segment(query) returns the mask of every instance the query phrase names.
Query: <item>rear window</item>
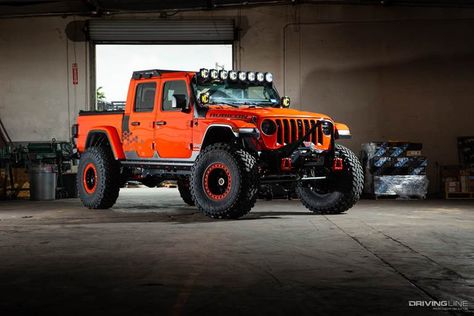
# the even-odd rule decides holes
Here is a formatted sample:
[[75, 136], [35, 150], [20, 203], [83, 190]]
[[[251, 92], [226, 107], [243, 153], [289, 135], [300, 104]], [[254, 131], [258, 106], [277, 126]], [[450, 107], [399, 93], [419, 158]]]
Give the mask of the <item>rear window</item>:
[[148, 82], [146, 83], [142, 83], [137, 85], [135, 97], [134, 110], [136, 112], [149, 112], [153, 111], [155, 101], [156, 89], [156, 82]]

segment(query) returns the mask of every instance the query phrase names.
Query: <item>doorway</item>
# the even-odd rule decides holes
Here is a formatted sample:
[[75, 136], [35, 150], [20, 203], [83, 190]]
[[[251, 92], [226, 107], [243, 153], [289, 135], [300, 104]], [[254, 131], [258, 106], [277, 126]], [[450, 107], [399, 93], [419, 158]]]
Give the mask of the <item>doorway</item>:
[[192, 44], [172, 45], [168, 44], [160, 45], [130, 44], [95, 44], [95, 110], [104, 111], [120, 110], [124, 109], [130, 80], [133, 71], [151, 69], [163, 69], [193, 71], [197, 71], [202, 68], [232, 69], [233, 61], [233, 49], [232, 44]]

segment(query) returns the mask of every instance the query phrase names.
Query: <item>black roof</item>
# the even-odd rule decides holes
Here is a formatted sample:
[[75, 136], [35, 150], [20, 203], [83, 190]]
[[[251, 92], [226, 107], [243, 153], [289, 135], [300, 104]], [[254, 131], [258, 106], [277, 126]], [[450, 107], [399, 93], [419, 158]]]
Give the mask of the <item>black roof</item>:
[[132, 79], [137, 79], [157, 77], [161, 76], [161, 74], [175, 72], [187, 72], [189, 71], [178, 70], [174, 70], [154, 69], [150, 69], [152, 70], [148, 70], [134, 71], [132, 75]]

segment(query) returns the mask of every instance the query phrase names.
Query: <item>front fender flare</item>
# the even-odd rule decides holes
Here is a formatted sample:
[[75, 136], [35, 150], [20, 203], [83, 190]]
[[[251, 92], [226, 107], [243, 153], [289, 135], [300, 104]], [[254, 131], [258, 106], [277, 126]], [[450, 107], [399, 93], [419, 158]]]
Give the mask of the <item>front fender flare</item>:
[[351, 139], [351, 133], [349, 127], [345, 124], [336, 122], [335, 125], [335, 130], [336, 128], [335, 134], [335, 138], [338, 139]]

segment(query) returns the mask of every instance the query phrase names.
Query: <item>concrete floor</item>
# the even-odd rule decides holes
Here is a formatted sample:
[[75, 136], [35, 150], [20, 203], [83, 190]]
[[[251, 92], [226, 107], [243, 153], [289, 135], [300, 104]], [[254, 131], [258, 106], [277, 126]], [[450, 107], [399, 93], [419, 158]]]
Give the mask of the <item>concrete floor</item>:
[[452, 311], [436, 311], [429, 307], [409, 307], [410, 300], [434, 300], [467, 301], [472, 309], [474, 305], [474, 203], [445, 201], [362, 201], [345, 215], [313, 216], [296, 200], [259, 201], [251, 213], [240, 220], [216, 221], [208, 219], [182, 203], [176, 189], [124, 189], [113, 210], [94, 211], [83, 208], [77, 199], [43, 202], [18, 201], [0, 202], [0, 315], [47, 313], [53, 315], [128, 314], [132, 315], [197, 314], [241, 315], [246, 314], [273, 315], [325, 314], [344, 313], [350, 315], [453, 314]]

